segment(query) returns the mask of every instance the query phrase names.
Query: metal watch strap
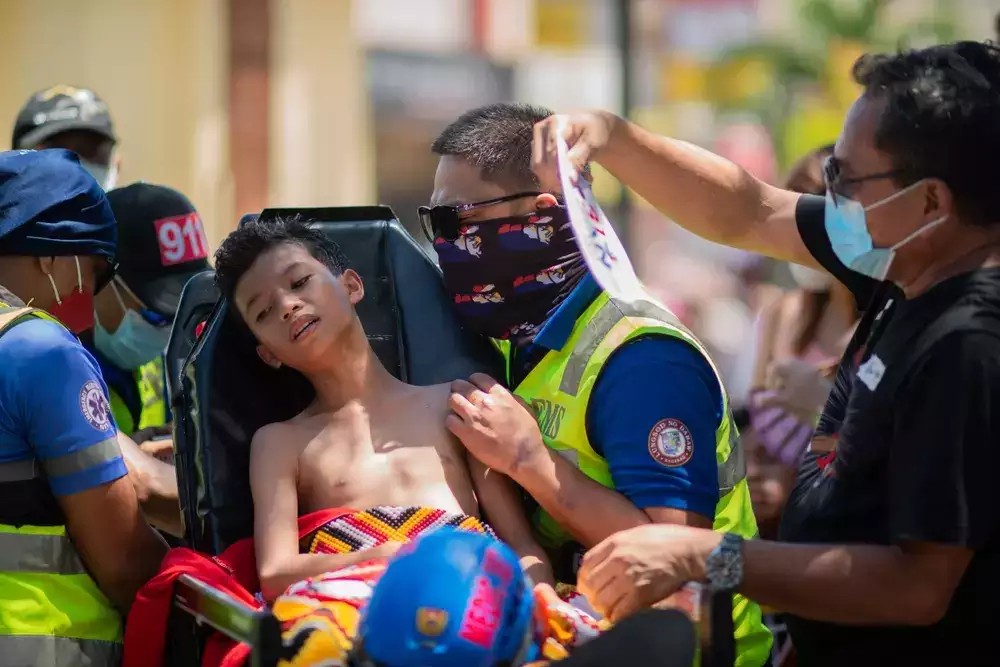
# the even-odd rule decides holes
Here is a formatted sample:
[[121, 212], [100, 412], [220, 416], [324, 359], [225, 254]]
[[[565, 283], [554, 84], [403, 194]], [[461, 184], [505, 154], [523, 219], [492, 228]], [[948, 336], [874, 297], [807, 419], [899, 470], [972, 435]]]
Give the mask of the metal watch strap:
[[706, 578], [711, 589], [718, 591], [735, 591], [743, 582], [743, 555], [742, 551], [743, 537], [734, 533], [725, 533], [720, 542], [707, 558], [706, 563]]

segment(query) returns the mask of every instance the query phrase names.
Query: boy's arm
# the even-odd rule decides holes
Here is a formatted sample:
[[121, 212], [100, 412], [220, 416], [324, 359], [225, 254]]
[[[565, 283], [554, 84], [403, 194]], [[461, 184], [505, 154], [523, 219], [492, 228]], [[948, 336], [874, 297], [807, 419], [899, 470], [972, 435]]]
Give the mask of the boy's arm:
[[372, 559], [390, 557], [401, 544], [390, 543], [368, 550], [346, 554], [300, 554], [298, 550], [299, 537], [298, 531], [297, 465], [299, 448], [288, 442], [289, 431], [280, 424], [272, 424], [261, 429], [256, 433], [251, 444], [250, 477], [254, 508], [254, 537], [257, 565], [262, 595], [270, 602], [295, 582]]
[[497, 535], [518, 553], [522, 567], [534, 583], [555, 584], [553, 572], [547, 556], [541, 547], [534, 539], [524, 512], [524, 508], [513, 482], [506, 476], [489, 469], [471, 455], [467, 455], [470, 472], [480, 506]]

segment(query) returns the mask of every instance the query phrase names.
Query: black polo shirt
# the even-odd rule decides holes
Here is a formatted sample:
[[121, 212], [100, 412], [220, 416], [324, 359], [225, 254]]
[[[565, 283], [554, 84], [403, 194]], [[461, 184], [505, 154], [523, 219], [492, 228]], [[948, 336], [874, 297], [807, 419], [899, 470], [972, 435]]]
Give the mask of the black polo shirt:
[[976, 552], [942, 621], [930, 627], [878, 627], [844, 626], [792, 618], [789, 626], [802, 665], [959, 665], [1000, 664], [1000, 650], [993, 639], [1000, 616], [1000, 485], [993, 465], [1000, 460], [1000, 269], [985, 269], [953, 277], [908, 301], [894, 285], [877, 282], [848, 269], [834, 256], [824, 225], [824, 200], [805, 195], [798, 204], [797, 221], [801, 236], [814, 257], [853, 292], [866, 311], [841, 363], [812, 445], [818, 450], [823, 442], [831, 451], [806, 454], [782, 520], [781, 539], [789, 542], [845, 544], [892, 544], [915, 541], [964, 546]]

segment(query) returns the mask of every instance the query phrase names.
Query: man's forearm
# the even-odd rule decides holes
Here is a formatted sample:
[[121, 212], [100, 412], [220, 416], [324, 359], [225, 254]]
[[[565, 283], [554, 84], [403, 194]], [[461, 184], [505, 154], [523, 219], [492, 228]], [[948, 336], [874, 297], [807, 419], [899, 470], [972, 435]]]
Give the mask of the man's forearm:
[[702, 237], [724, 244], [743, 247], [751, 228], [770, 214], [771, 208], [766, 200], [767, 188], [745, 170], [728, 160], [689, 143], [654, 134], [619, 118], [615, 124], [607, 144], [594, 158], [621, 181], [674, 221]]
[[555, 520], [586, 548], [590, 548], [616, 532], [651, 522], [650, 518], [622, 495], [591, 480], [556, 453], [546, 449], [546, 456], [539, 463], [515, 472], [511, 475]]
[[744, 583], [739, 592], [760, 603], [799, 616], [820, 621], [860, 625], [875, 624], [921, 625], [935, 622], [941, 611], [941, 601], [930, 592], [933, 588], [924, 585], [927, 571], [918, 571], [913, 567], [911, 558], [897, 547], [868, 545], [837, 546], [785, 544], [752, 539], [744, 544]]
[[143, 512], [149, 522], [157, 528], [176, 537], [182, 537], [184, 532], [180, 510], [176, 471], [174, 467], [147, 454], [129, 437], [119, 433], [118, 441]]
[[529, 545], [522, 545], [515, 549], [523, 570], [535, 584], [544, 583], [554, 586], [556, 584], [551, 564], [546, 553], [539, 545], [533, 543]]
[[127, 558], [128, 566], [119, 568], [116, 573], [117, 578], [109, 584], [108, 594], [122, 614], [127, 616], [139, 590], [158, 573], [162, 561], [168, 550], [168, 546], [161, 536], [148, 525], [136, 526], [136, 533], [131, 543], [131, 548]]

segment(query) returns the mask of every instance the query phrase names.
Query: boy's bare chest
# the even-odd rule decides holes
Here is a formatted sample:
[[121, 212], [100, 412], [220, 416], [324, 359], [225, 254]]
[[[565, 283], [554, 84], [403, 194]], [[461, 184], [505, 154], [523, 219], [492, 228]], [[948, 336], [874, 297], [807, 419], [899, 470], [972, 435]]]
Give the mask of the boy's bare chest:
[[373, 424], [366, 420], [351, 420], [329, 425], [316, 435], [302, 453], [299, 462], [300, 501], [314, 508], [336, 506], [368, 507], [383, 504], [405, 504], [422, 489], [441, 484], [459, 469], [465, 470], [464, 455], [458, 450], [459, 446], [448, 438], [444, 428], [428, 419], [399, 421], [391, 424]]

